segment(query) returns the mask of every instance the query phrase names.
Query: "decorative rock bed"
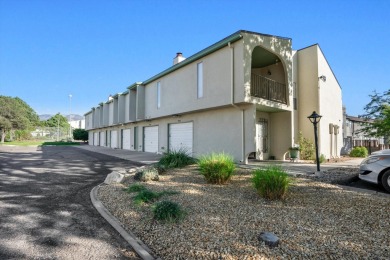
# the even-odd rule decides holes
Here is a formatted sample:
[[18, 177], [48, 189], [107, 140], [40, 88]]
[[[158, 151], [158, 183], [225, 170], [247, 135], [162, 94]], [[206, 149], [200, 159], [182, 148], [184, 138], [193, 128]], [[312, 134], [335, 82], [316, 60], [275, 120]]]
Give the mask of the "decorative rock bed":
[[[333, 170], [325, 172], [322, 177], [303, 176], [295, 178], [285, 201], [268, 201], [260, 198], [250, 183], [250, 170], [239, 169], [228, 185], [208, 185], [194, 166], [181, 169], [168, 171], [156, 181], [143, 183], [148, 189], [158, 192], [170, 190], [178, 191], [179, 194], [169, 196], [169, 200], [180, 204], [187, 212], [186, 218], [178, 223], [164, 223], [154, 220], [149, 205], [134, 206], [132, 195], [122, 190], [134, 182], [133, 173], [126, 177], [122, 183], [103, 186], [99, 189], [98, 196], [111, 213], [117, 217], [126, 229], [130, 230], [154, 251], [155, 255], [164, 259], [277, 259], [286, 258], [309, 259], [390, 259], [390, 198], [344, 190], [339, 186], [331, 185], [338, 179], [354, 175], [356, 170]], [[279, 246], [271, 248], [257, 238], [262, 231], [272, 232], [280, 239]]]

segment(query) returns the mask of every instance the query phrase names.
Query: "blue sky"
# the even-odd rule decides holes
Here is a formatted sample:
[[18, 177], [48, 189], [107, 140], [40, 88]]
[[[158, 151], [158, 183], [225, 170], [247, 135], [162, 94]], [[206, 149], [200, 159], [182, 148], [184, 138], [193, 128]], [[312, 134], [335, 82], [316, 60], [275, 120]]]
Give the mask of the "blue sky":
[[[320, 45], [343, 90], [343, 101], [349, 115], [362, 115], [364, 105], [370, 101], [368, 95], [374, 91], [383, 92], [390, 88], [390, 53], [389, 49], [390, 35], [390, 1], [384, 0], [358, 1], [273, 1], [220, 0], [177, 1], [85, 0], [0, 0], [0, 95], [17, 96], [23, 99], [39, 114], [54, 114], [58, 112], [68, 114], [71, 106], [72, 113], [83, 115], [100, 102], [107, 100], [108, 95], [125, 91], [126, 87], [137, 81], [143, 81], [171, 66], [175, 53], [179, 51], [187, 57], [241, 29], [292, 38], [294, 49], [300, 49], [316, 43]], [[69, 93], [72, 97], [70, 104]]]

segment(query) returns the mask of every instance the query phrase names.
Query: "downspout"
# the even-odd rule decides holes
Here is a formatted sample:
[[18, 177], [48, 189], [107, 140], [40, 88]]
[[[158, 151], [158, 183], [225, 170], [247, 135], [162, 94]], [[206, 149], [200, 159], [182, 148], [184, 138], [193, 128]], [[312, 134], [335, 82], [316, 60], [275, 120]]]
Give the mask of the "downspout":
[[[318, 91], [318, 108], [317, 112], [320, 116], [321, 114], [321, 102], [320, 97], [321, 99], [320, 90], [321, 90], [320, 81], [321, 81], [320, 76], [317, 75]], [[321, 122], [319, 122], [318, 125], [318, 130], [317, 128], [318, 134], [317, 132], [318, 138], [318, 147], [319, 157], [321, 154], [321, 133]], [[317, 73], [318, 75], [318, 70]], [[318, 57], [317, 58], [318, 60]]]
[[231, 42], [228, 42], [228, 47], [230, 48], [231, 52], [231, 69], [230, 67], [231, 73], [231, 79], [230, 77], [231, 83], [231, 105], [235, 108], [241, 111], [241, 129], [242, 137], [241, 141], [242, 157], [241, 161], [244, 165], [248, 163], [245, 155], [245, 110], [237, 106], [234, 102], [234, 48], [231, 44]]

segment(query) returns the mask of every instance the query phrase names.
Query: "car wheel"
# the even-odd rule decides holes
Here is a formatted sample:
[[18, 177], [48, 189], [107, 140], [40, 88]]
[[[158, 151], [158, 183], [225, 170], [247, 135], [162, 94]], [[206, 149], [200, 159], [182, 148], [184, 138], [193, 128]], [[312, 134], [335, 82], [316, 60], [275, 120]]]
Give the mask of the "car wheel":
[[390, 170], [386, 171], [383, 175], [381, 179], [382, 186], [389, 192], [390, 192]]

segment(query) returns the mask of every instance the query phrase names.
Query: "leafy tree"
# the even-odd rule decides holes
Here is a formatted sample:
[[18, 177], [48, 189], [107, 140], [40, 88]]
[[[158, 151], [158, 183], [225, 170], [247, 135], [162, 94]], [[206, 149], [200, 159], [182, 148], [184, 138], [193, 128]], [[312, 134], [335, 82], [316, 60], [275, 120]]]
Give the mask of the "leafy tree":
[[15, 97], [16, 98], [5, 96], [0, 96], [0, 129], [1, 141], [3, 144], [7, 132], [18, 130], [31, 130], [38, 124], [39, 120], [38, 116], [36, 113], [29, 105], [19, 98]]
[[88, 131], [87, 131], [84, 129], [74, 129], [73, 132], [73, 139], [76, 140], [81, 140], [85, 142], [88, 141]]
[[61, 128], [69, 128], [70, 126], [68, 122], [67, 118], [62, 115], [58, 113], [57, 114], [53, 116], [44, 122], [45, 126], [50, 127], [57, 127], [59, 126]]
[[370, 95], [371, 100], [364, 108], [365, 112], [367, 113], [362, 116], [366, 122], [361, 131], [370, 136], [379, 137], [385, 137], [388, 139], [390, 136], [390, 89], [381, 94], [374, 91], [374, 95]]

